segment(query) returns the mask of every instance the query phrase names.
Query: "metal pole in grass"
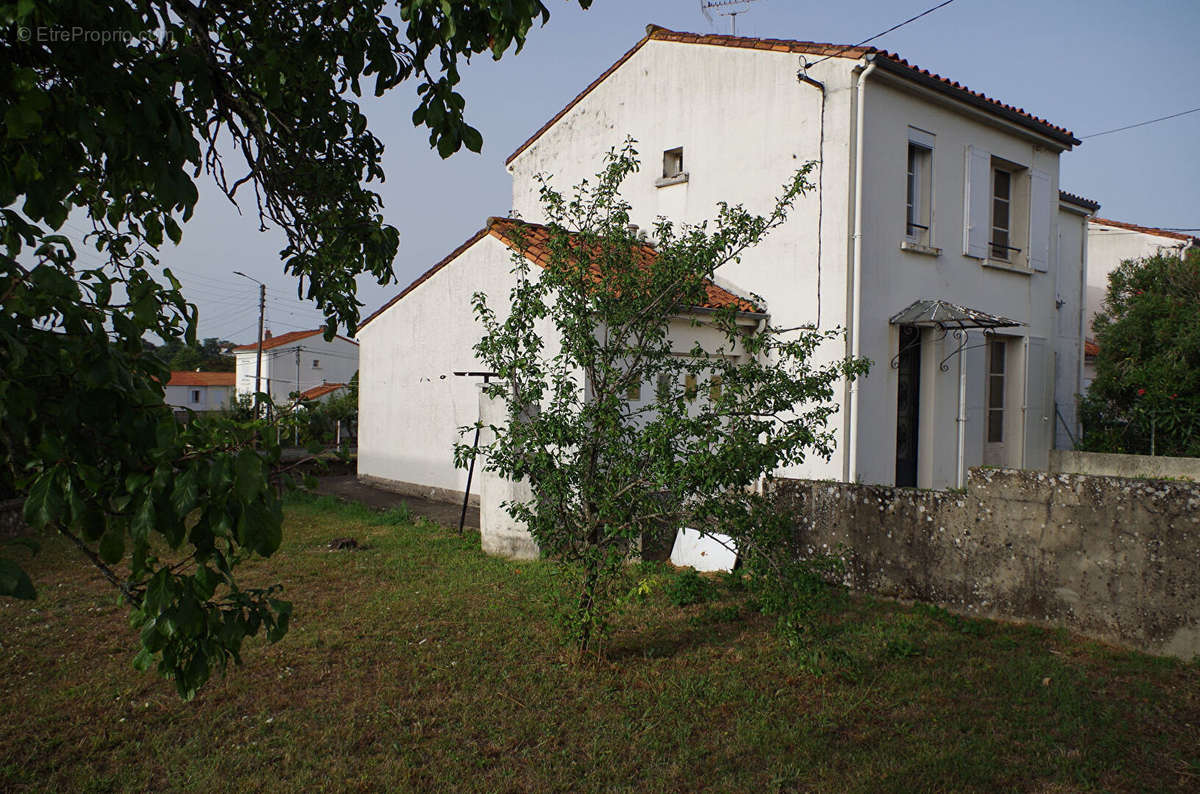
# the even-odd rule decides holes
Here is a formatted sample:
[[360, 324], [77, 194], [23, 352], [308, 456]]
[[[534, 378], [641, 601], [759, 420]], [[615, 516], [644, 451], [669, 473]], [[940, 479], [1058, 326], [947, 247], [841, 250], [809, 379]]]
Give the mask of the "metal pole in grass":
[[[468, 476], [458, 529], [460, 536], [464, 529], [470, 494], [475, 460], [475, 452], [477, 452], [481, 427], [477, 424], [473, 444], [473, 453], [470, 460], [468, 471]], [[497, 375], [492, 372], [456, 372], [452, 373], [458, 377], [482, 377], [484, 385], [490, 382], [490, 377]]]

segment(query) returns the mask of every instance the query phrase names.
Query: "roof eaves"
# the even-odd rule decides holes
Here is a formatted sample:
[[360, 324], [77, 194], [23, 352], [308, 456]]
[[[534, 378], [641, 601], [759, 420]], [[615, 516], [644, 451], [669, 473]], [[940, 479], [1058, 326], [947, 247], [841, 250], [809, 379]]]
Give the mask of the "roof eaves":
[[1087, 210], [1094, 213], [1101, 207], [1100, 203], [1079, 195], [1060, 190], [1059, 193], [1060, 202], [1069, 203]]
[[870, 61], [876, 63], [879, 68], [932, 90], [946, 95], [1047, 137], [1067, 147], [1078, 146], [1082, 142], [1068, 130], [1018, 108], [990, 98], [965, 86], [913, 65], [893, 54], [885, 51], [877, 51], [864, 56]]
[[1147, 227], [1131, 223], [1096, 217], [1091, 217], [1088, 222], [1093, 224], [1110, 226], [1153, 236], [1157, 236], [1187, 242], [1191, 244], [1200, 244], [1200, 238], [1181, 232], [1176, 232], [1154, 227]]
[[548, 130], [561, 119], [593, 90], [635, 54], [645, 43], [651, 39], [653, 26], [648, 26], [646, 35], [640, 40], [594, 80], [557, 113], [516, 149], [505, 161], [506, 168], [510, 164]]
[[393, 305], [427, 280], [477, 242], [488, 233], [489, 229], [485, 226], [474, 234], [449, 254], [415, 279], [397, 295], [388, 301], [359, 324], [357, 328], [359, 332], [368, 324]]

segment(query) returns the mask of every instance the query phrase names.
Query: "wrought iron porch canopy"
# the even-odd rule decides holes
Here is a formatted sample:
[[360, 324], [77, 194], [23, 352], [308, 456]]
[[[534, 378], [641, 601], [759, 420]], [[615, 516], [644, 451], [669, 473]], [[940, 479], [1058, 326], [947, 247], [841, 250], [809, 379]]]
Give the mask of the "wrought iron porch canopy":
[[889, 323], [893, 325], [908, 325], [922, 327], [936, 327], [944, 331], [978, 329], [989, 330], [998, 328], [1015, 327], [1025, 324], [1008, 318], [957, 305], [941, 299], [935, 300], [919, 300], [890, 318]]

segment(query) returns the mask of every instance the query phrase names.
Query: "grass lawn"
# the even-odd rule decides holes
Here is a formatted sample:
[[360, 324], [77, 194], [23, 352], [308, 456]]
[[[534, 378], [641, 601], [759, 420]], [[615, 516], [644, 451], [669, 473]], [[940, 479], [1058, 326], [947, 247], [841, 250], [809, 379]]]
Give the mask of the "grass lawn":
[[[605, 658], [578, 662], [560, 645], [546, 594], [558, 586], [548, 565], [490, 560], [478, 550], [478, 537], [324, 500], [291, 503], [282, 547], [273, 559], [247, 566], [251, 579], [283, 583], [296, 608], [290, 634], [279, 645], [249, 644], [244, 666], [209, 684], [193, 703], [180, 703], [170, 682], [131, 669], [135, 638], [107, 587], [63, 544], [50, 542], [28, 566], [41, 588], [37, 603], [0, 601], [0, 790], [340, 790], [961, 791], [1200, 790], [1200, 665], [1144, 656], [1042, 628], [963, 620], [934, 609], [857, 599], [826, 625], [819, 642], [800, 656], [786, 650], [736, 589], [714, 582], [715, 599], [680, 608], [669, 601], [678, 575], [660, 572], [658, 590], [619, 617]], [[327, 552], [328, 540], [353, 535], [368, 550]]]

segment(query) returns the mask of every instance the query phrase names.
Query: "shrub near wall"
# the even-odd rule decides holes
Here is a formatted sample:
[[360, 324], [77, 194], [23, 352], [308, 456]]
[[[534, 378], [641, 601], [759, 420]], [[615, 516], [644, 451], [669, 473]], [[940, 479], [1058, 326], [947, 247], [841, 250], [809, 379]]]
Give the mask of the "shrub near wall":
[[1047, 622], [1151, 652], [1190, 658], [1200, 653], [1200, 485], [1195, 483], [973, 468], [966, 493], [783, 479], [772, 484], [781, 509], [795, 517], [795, 527], [809, 553], [818, 554], [846, 547], [848, 584], [856, 590], [939, 604], [956, 611], [993, 617]]

